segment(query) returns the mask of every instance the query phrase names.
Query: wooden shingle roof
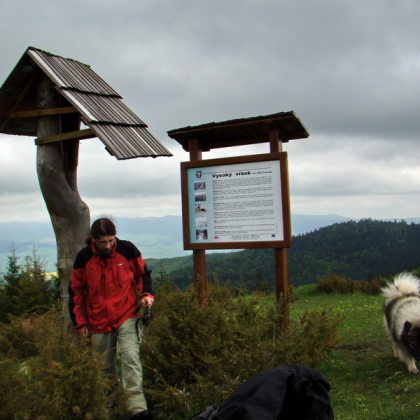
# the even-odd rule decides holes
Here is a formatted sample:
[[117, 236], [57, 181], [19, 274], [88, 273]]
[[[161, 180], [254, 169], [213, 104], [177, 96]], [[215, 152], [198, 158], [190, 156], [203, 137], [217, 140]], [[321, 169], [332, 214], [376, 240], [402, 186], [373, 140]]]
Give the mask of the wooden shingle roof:
[[263, 143], [268, 141], [269, 131], [273, 129], [278, 130], [280, 140], [284, 142], [294, 139], [309, 138], [309, 132], [297, 116], [293, 111], [288, 111], [262, 116], [230, 120], [221, 122], [214, 122], [196, 126], [190, 126], [168, 131], [168, 135], [175, 140], [182, 146], [184, 150], [189, 151], [189, 141], [194, 139], [199, 140], [203, 151], [208, 151], [212, 149], [217, 148]]
[[[0, 89], [0, 133], [31, 136], [37, 137], [37, 111], [36, 107], [37, 87], [37, 81], [40, 75], [45, 74], [51, 81], [61, 96], [61, 112], [75, 112], [79, 113], [83, 122], [89, 129], [80, 131], [80, 138], [87, 138], [98, 137], [104, 144], [107, 151], [118, 159], [128, 159], [142, 157], [173, 156], [149, 131], [145, 123], [123, 103], [122, 97], [87, 65], [72, 59], [64, 58], [35, 48], [29, 47]], [[55, 140], [51, 139], [37, 139], [36, 144]]]

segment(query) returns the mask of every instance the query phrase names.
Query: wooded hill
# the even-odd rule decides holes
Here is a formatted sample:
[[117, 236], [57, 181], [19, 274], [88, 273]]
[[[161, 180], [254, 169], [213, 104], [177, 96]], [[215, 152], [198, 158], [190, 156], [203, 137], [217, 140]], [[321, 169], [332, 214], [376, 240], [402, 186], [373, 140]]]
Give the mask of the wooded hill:
[[[304, 234], [293, 237], [292, 246], [288, 251], [289, 284], [295, 286], [316, 283], [323, 276], [334, 274], [345, 278], [357, 280], [368, 280], [380, 276], [390, 276], [400, 272], [414, 270], [420, 266], [420, 225], [403, 221], [395, 222], [362, 219], [364, 220], [338, 223]], [[207, 254], [207, 275], [210, 282], [216, 277], [221, 281], [229, 281], [232, 286], [243, 285], [250, 289], [255, 288], [256, 282], [266, 281], [274, 291], [274, 254], [272, 249], [249, 249], [235, 252]], [[192, 283], [192, 256], [164, 259], [147, 259], [147, 265], [154, 270], [153, 275], [156, 279], [160, 271], [164, 271], [174, 283], [183, 288]]]

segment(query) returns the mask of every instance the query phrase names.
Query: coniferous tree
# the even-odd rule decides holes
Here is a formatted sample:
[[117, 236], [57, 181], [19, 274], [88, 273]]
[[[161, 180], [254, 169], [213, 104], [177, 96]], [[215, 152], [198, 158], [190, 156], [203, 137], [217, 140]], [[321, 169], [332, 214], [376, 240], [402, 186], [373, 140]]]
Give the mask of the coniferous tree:
[[1, 274], [0, 283], [0, 323], [5, 322], [6, 322], [7, 318], [7, 301], [4, 288], [5, 284], [4, 279], [4, 274]]
[[0, 322], [7, 323], [10, 316], [20, 316], [26, 313], [31, 313], [49, 308], [57, 301], [57, 282], [46, 279], [45, 267], [45, 263], [41, 261], [34, 247], [32, 255], [26, 256], [23, 264], [19, 264], [19, 257], [16, 253], [15, 248], [12, 248], [8, 261], [3, 279], [0, 285]]
[[261, 293], [266, 294], [270, 292], [270, 286], [266, 280], [263, 274], [259, 272], [255, 272], [254, 284], [252, 290], [253, 292], [257, 292]]
[[12, 307], [12, 313], [15, 315], [21, 315], [25, 313], [30, 313], [50, 307], [53, 303], [54, 289], [53, 284], [46, 279], [45, 267], [45, 263], [41, 261], [34, 248], [32, 255], [26, 256], [20, 274], [17, 292], [13, 298]]
[[0, 313], [0, 318], [1, 322], [7, 322], [7, 315], [12, 313], [13, 300], [17, 293], [19, 286], [19, 282], [21, 267], [19, 263], [19, 257], [16, 253], [16, 250], [13, 245], [10, 254], [8, 257], [8, 262], [6, 266], [6, 271], [4, 275], [3, 280], [1, 298], [2, 303]]

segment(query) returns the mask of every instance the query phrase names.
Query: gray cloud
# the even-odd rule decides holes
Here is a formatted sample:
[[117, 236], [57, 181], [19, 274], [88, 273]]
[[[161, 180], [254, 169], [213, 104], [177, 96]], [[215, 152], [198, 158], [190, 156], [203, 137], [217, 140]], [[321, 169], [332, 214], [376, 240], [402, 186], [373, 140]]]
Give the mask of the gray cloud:
[[[336, 213], [352, 217], [394, 218], [417, 216], [419, 211], [420, 159], [418, 108], [420, 104], [420, 64], [418, 20], [420, 5], [417, 1], [402, 0], [397, 5], [382, 0], [343, 2], [330, 0], [281, 2], [271, 0], [187, 1], [144, 2], [99, 0], [64, 2], [32, 0], [20, 0], [3, 5], [0, 20], [0, 36], [8, 41], [1, 46], [0, 82], [4, 81], [29, 45], [88, 64], [124, 97], [125, 103], [147, 123], [151, 132], [174, 153], [174, 157], [118, 162], [107, 154], [98, 140], [83, 140], [80, 153], [79, 190], [93, 213], [111, 212], [121, 216], [180, 214], [179, 162], [188, 160], [188, 154], [166, 134], [168, 130], [185, 126], [294, 110], [311, 133], [310, 139], [292, 141], [284, 146], [289, 155], [289, 166], [292, 212], [307, 214]], [[32, 139], [17, 140], [0, 134], [1, 148], [0, 213], [5, 220], [18, 217], [48, 218], [36, 183], [35, 150]], [[206, 153], [204, 158], [267, 152], [267, 144], [238, 149], [222, 149]]]

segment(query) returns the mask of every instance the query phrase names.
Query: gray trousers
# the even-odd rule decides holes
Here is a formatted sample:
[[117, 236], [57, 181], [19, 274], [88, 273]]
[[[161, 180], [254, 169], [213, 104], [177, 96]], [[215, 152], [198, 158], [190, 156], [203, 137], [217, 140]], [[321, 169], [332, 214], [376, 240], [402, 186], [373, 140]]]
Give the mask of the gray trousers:
[[109, 333], [104, 333], [92, 334], [92, 339], [96, 350], [104, 353], [104, 363], [109, 371], [110, 379], [118, 385], [117, 360], [117, 343], [121, 357], [122, 384], [126, 394], [126, 403], [127, 409], [131, 416], [139, 412], [147, 409], [147, 404], [144, 395], [142, 381], [142, 368], [140, 358], [141, 328], [138, 322], [139, 318], [130, 318], [117, 328]]

